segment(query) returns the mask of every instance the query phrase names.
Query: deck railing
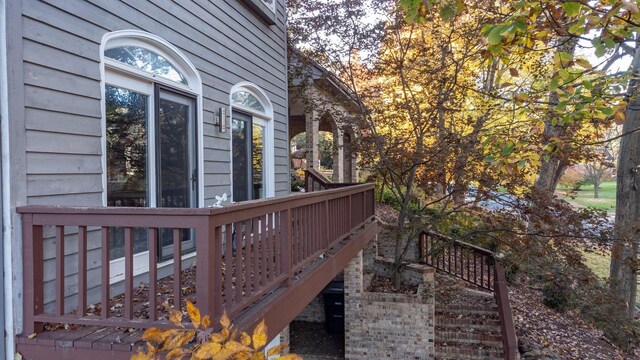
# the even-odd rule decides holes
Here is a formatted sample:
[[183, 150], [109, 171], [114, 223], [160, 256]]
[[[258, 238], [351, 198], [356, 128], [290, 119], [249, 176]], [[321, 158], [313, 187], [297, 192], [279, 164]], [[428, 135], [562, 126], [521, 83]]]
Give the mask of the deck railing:
[[319, 172], [312, 168], [308, 168], [305, 172], [305, 191], [308, 192], [340, 188], [350, 186], [356, 185], [359, 183], [336, 183], [332, 182], [327, 179]]
[[[27, 206], [18, 208], [23, 220], [24, 320], [24, 334], [41, 332], [45, 323], [70, 324], [139, 328], [172, 326], [166, 319], [166, 306], [184, 307], [187, 283], [182, 261], [170, 261], [159, 264], [159, 238], [172, 240], [172, 254], [181, 254], [186, 240], [195, 240], [195, 294], [190, 295], [202, 313], [218, 318], [225, 309], [231, 317], [238, 315], [269, 293], [296, 281], [296, 274], [318, 260], [335, 245], [374, 217], [374, 187], [368, 183], [335, 190], [294, 195], [230, 205], [217, 209], [140, 208]], [[111, 294], [113, 287], [110, 271], [110, 245], [120, 235], [124, 244], [124, 294]], [[161, 277], [157, 269], [168, 266], [173, 277], [169, 282], [169, 300], [162, 304], [159, 296]], [[148, 265], [148, 289], [142, 292], [134, 281], [141, 257]], [[141, 234], [148, 244], [148, 253], [134, 253], [134, 242], [140, 242]], [[99, 301], [91, 301], [88, 294], [96, 295], [99, 290]]]
[[498, 308], [505, 359], [516, 359], [517, 353], [517, 342], [510, 303], [509, 304], [508, 290], [503, 267], [496, 260], [494, 253], [486, 249], [463, 242], [454, 240], [434, 232], [422, 231], [419, 236], [420, 257], [423, 262], [441, 271], [484, 289], [493, 292]]

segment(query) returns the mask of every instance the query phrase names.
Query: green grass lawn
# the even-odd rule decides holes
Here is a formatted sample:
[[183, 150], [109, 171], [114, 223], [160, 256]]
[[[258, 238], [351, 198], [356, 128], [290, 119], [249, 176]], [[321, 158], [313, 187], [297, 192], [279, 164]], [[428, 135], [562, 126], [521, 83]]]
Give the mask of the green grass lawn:
[[615, 210], [616, 198], [616, 182], [606, 182], [601, 184], [598, 199], [594, 199], [594, 190], [592, 185], [582, 186], [581, 190], [570, 193], [567, 197], [568, 190], [561, 187], [559, 187], [559, 194], [564, 200], [582, 207], [590, 207], [611, 212]]
[[[580, 251], [585, 258], [585, 264], [599, 277], [605, 282], [609, 277], [610, 265], [610, 254], [601, 252], [594, 252]], [[640, 295], [636, 302], [636, 306], [640, 307]], [[640, 279], [638, 282], [638, 287], [640, 290]]]

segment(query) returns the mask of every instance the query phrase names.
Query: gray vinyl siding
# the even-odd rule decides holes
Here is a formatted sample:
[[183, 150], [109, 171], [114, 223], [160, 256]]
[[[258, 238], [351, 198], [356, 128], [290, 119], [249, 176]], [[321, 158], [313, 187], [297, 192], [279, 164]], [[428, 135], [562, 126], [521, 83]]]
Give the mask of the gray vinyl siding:
[[[24, 82], [26, 169], [27, 204], [73, 206], [101, 206], [103, 189], [102, 178], [101, 80], [99, 46], [104, 33], [126, 29], [138, 29], [157, 35], [176, 46], [197, 68], [202, 81], [204, 135], [204, 169], [205, 205], [210, 205], [217, 194], [230, 193], [230, 132], [221, 134], [213, 124], [214, 115], [220, 107], [229, 105], [230, 88], [241, 81], [250, 81], [265, 91], [272, 102], [274, 111], [275, 186], [277, 197], [289, 193], [286, 53], [284, 0], [277, 0], [277, 24], [269, 27], [238, 0], [205, 0], [183, 1], [155, 0], [129, 0], [125, 2], [110, 0], [22, 0], [22, 51]], [[76, 291], [77, 246], [74, 234], [69, 234], [66, 246], [66, 267], [65, 292], [72, 300]], [[92, 237], [88, 252], [89, 283], [99, 281], [100, 255], [99, 242]], [[47, 239], [45, 247], [45, 274], [53, 274], [54, 239]], [[47, 275], [46, 302], [53, 301], [54, 280]]]

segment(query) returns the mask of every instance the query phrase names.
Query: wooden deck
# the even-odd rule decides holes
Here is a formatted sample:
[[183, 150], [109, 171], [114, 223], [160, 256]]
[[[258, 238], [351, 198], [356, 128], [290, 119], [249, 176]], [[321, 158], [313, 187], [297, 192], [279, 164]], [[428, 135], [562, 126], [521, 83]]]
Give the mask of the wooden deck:
[[[139, 299], [134, 300], [132, 245], [134, 228], [144, 227], [152, 234], [157, 234], [160, 228], [174, 229], [174, 248], [178, 254], [183, 229], [193, 229], [196, 234], [196, 267], [195, 302], [202, 314], [212, 314], [215, 320], [226, 310], [238, 328], [251, 329], [264, 318], [269, 329], [269, 338], [275, 337], [348, 263], [378, 233], [377, 224], [374, 218], [373, 185], [359, 185], [339, 189], [258, 201], [219, 209], [50, 208], [30, 207], [18, 209], [23, 215], [25, 231], [24, 269], [25, 273], [25, 335], [17, 338], [17, 349], [25, 359], [126, 359], [142, 344], [140, 337], [145, 327], [171, 327], [157, 311], [148, 311], [147, 318], [138, 318], [137, 306]], [[121, 295], [123, 311], [117, 314], [110, 312], [108, 305], [92, 316], [86, 312], [87, 270], [82, 251], [78, 251], [79, 263], [79, 302], [74, 312], [66, 309], [62, 281], [55, 282], [55, 302], [45, 312], [43, 226], [54, 226], [57, 254], [61, 255], [71, 226], [77, 227], [78, 250], [86, 248], [88, 227], [102, 227], [102, 243], [106, 244], [105, 227], [124, 227], [126, 239], [125, 293]], [[181, 264], [173, 263], [174, 280], [172, 287], [179, 300], [182, 296]], [[108, 269], [102, 268], [102, 303], [110, 303]], [[73, 330], [42, 331], [45, 323], [68, 324]], [[158, 271], [150, 271], [149, 294], [157, 294]], [[64, 256], [58, 256], [55, 267], [58, 274], [64, 274]], [[158, 296], [150, 296], [143, 300], [150, 302], [150, 309], [157, 309]], [[157, 253], [152, 249], [149, 256], [152, 270], [155, 266]], [[225, 264], [224, 254], [234, 254], [232, 264]]]

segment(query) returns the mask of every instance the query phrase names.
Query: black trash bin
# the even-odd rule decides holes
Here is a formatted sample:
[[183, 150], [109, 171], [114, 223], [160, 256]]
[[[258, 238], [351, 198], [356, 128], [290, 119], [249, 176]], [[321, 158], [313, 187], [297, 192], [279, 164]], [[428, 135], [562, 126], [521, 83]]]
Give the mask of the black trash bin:
[[333, 281], [322, 291], [325, 307], [325, 315], [327, 332], [333, 334], [344, 333], [344, 282], [340, 281]]

